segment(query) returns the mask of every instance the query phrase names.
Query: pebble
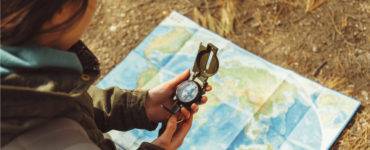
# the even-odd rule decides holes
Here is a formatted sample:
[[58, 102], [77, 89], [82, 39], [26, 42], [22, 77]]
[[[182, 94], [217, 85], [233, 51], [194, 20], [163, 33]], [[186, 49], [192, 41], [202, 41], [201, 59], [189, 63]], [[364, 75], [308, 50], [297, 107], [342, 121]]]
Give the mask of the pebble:
[[113, 25], [109, 27], [109, 29], [111, 32], [115, 32], [117, 30], [117, 26]]
[[315, 44], [312, 48], [312, 51], [316, 53], [317, 51], [318, 53], [318, 48]]
[[255, 28], [261, 25], [260, 24], [259, 22], [255, 22], [251, 24], [252, 29], [253, 28]]
[[367, 93], [364, 89], [363, 91], [362, 89], [361, 94], [367, 102], [368, 99], [369, 101], [368, 95], [368, 91]]
[[356, 53], [360, 54], [364, 52], [362, 51], [364, 50], [356, 48], [355, 50], [355, 54]]
[[282, 24], [282, 23], [279, 19], [275, 24], [277, 26], [283, 25]]
[[133, 28], [136, 32], [139, 28], [139, 25], [134, 25]]
[[126, 17], [126, 14], [124, 13], [122, 13], [118, 16], [121, 17]]

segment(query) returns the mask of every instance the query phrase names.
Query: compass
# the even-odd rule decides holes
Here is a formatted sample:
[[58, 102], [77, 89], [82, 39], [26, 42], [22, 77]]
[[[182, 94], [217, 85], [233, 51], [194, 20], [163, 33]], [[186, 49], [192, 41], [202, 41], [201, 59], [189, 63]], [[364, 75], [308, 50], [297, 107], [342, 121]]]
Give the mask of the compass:
[[217, 72], [219, 67], [219, 63], [217, 55], [218, 48], [213, 45], [214, 44], [209, 43], [206, 47], [200, 44], [197, 56], [194, 63], [189, 79], [184, 81], [177, 86], [173, 100], [174, 100], [174, 104], [169, 108], [162, 106], [164, 108], [171, 114], [175, 114], [179, 111], [181, 107], [184, 107], [190, 109], [190, 106], [194, 103], [200, 103], [202, 95], [206, 94], [205, 93], [205, 89], [207, 86], [207, 81], [209, 77], [213, 76]]

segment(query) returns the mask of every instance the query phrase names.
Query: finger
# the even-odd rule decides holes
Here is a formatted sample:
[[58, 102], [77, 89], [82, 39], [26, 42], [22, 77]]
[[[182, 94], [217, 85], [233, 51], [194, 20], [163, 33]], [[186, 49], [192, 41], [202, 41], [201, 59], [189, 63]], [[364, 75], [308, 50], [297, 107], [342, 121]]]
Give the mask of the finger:
[[158, 138], [162, 138], [160, 139], [164, 141], [168, 141], [170, 142], [176, 130], [177, 126], [177, 120], [175, 116], [173, 115], [172, 115], [167, 122], [166, 128], [162, 135]]
[[201, 99], [201, 103], [199, 104], [205, 104], [208, 100], [209, 99], [205, 96], [204, 95]]
[[172, 140], [173, 144], [174, 144], [178, 147], [180, 146], [185, 138], [185, 137], [189, 131], [192, 125], [193, 117], [193, 115], [191, 115], [189, 119], [184, 122], [179, 128], [174, 136]]
[[181, 111], [182, 115], [187, 119], [189, 119], [191, 114], [186, 108], [182, 107], [180, 111]]
[[212, 90], [212, 86], [208, 85], [207, 84], [206, 90], [207, 92]]
[[169, 81], [168, 85], [170, 88], [174, 88], [179, 84], [184, 81], [188, 79], [190, 75], [190, 70], [188, 69], [186, 70], [182, 73], [181, 74], [176, 76], [176, 77]]
[[193, 113], [196, 113], [197, 112], [199, 108], [198, 105], [194, 104], [192, 104], [191, 107]]

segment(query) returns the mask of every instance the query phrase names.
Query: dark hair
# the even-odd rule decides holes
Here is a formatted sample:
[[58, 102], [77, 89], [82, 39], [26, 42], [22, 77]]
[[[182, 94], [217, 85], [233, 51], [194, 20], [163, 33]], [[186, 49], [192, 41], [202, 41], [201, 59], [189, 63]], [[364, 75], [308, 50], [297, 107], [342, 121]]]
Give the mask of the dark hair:
[[[88, 0], [1, 0], [1, 45], [22, 45], [27, 43], [34, 42], [34, 38], [41, 33], [43, 33], [59, 31], [68, 27], [81, 17], [86, 12], [88, 5]], [[78, 10], [68, 19], [64, 22], [48, 29], [42, 29], [43, 24], [52, 18], [67, 2], [72, 2], [78, 4], [79, 6]]]

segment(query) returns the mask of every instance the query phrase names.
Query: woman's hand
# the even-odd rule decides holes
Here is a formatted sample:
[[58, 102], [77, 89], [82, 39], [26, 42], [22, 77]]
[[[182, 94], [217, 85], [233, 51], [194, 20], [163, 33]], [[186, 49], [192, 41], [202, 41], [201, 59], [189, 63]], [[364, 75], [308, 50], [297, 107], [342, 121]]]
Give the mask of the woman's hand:
[[190, 117], [183, 122], [179, 124], [177, 123], [178, 119], [176, 116], [172, 115], [167, 122], [166, 128], [162, 134], [156, 139], [151, 143], [155, 145], [156, 145], [166, 150], [174, 150], [178, 148], [182, 144], [185, 137], [190, 129], [192, 124], [193, 114], [190, 114], [188, 111]]
[[[184, 81], [188, 79], [190, 75], [190, 71], [186, 70], [181, 74], [177, 76], [173, 79], [169, 81], [157, 86], [152, 89], [149, 90], [149, 97], [146, 102], [145, 104], [145, 108], [147, 116], [149, 120], [154, 122], [158, 122], [166, 120], [172, 115], [165, 110], [160, 106], [163, 105], [168, 107], [172, 106], [173, 102], [173, 98], [177, 85]], [[198, 110], [198, 105], [196, 104], [192, 104], [191, 106], [191, 110], [188, 111], [197, 112]], [[201, 99], [201, 104], [202, 104], [206, 103], [207, 99], [204, 95]], [[211, 87], [209, 85], [207, 88], [206, 86], [206, 91], [210, 91]], [[185, 118], [189, 118], [190, 116], [189, 114], [188, 116], [184, 116]], [[183, 113], [185, 108], [182, 108], [181, 111]]]

